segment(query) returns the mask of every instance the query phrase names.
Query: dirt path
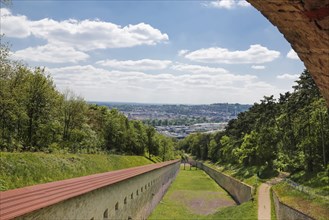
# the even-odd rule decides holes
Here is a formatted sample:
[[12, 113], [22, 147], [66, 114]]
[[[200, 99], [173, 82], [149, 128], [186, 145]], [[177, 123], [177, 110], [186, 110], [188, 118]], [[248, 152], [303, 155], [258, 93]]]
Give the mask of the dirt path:
[[258, 201], [258, 220], [271, 220], [271, 208], [270, 189], [270, 185], [266, 183], [262, 183], [259, 188]]
[[271, 186], [276, 184], [280, 182], [290, 174], [282, 172], [281, 172], [278, 177], [276, 177], [270, 180], [265, 183], [263, 183], [259, 186], [258, 201], [258, 220], [271, 220], [271, 207], [270, 190]]

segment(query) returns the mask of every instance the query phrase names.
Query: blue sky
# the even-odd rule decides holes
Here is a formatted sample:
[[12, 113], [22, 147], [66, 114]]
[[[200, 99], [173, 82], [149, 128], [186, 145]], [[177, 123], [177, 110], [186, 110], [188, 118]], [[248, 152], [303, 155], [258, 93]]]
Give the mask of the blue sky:
[[276, 95], [288, 91], [304, 68], [303, 64], [279, 31], [262, 15], [245, 1], [228, 0], [216, 1], [30, 1], [13, 1], [11, 6], [1, 7], [1, 33], [5, 35], [5, 40], [12, 44], [12, 58], [22, 60], [30, 66], [44, 66], [52, 76], [58, 89], [63, 91], [68, 89], [90, 101], [106, 101], [129, 102], [202, 104], [223, 102], [236, 103], [251, 103], [259, 101], [264, 95]]

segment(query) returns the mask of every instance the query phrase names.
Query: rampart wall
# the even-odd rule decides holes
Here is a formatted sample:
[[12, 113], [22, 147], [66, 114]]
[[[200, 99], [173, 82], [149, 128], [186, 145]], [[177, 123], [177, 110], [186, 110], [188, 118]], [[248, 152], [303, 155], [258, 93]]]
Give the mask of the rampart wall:
[[276, 216], [278, 220], [313, 220], [313, 218], [281, 202], [280, 200], [274, 191], [272, 190], [274, 204], [275, 206]]
[[197, 167], [203, 170], [212, 178], [223, 188], [233, 197], [235, 201], [241, 204], [241, 203], [249, 201], [253, 196], [254, 188], [232, 177], [218, 171], [202, 163], [197, 161]]
[[[1, 196], [2, 200], [0, 205], [1, 213], [1, 219], [10, 219], [15, 216], [18, 219], [118, 219], [146, 219], [159, 202], [178, 173], [180, 164], [179, 161], [174, 161], [149, 165], [101, 174], [68, 180], [61, 181], [13, 190], [6, 192], [2, 192]], [[80, 189], [80, 195], [67, 198], [66, 194], [70, 194], [79, 193]], [[49, 203], [48, 199], [54, 204], [43, 207], [44, 205]], [[94, 188], [97, 188], [85, 193], [83, 190]]]

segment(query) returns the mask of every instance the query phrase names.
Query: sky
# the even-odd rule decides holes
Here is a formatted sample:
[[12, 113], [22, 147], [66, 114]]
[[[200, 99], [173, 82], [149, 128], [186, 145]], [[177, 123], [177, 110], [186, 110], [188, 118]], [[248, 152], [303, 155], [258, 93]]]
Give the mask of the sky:
[[51, 75], [57, 88], [61, 91], [69, 90], [89, 101], [99, 101], [182, 104], [239, 103], [250, 104], [257, 102], [265, 96], [274, 95], [291, 91], [291, 87], [305, 67], [284, 37], [264, 16], [244, 0], [192, 1], [85, 1], [45, 1], [13, 0], [11, 5], [1, 5], [1, 34], [5, 34], [2, 40], [11, 43], [12, 59], [21, 60], [31, 67], [40, 66], [46, 68], [47, 73]]

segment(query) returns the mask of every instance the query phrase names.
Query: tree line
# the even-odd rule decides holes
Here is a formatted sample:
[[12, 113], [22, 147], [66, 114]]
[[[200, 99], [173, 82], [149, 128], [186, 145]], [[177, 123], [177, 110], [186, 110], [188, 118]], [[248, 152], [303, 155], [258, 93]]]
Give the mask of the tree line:
[[304, 170], [308, 172], [317, 171], [328, 169], [329, 147], [329, 110], [326, 104], [308, 70], [304, 70], [293, 88], [293, 92], [287, 92], [275, 100], [274, 96], [264, 97], [259, 103], [255, 103], [248, 111], [240, 113], [236, 119], [230, 120], [225, 131], [214, 134], [192, 134], [179, 142], [179, 147], [195, 156], [199, 159], [229, 164], [240, 164], [244, 166], [262, 166], [268, 169], [278, 169], [292, 172]]
[[45, 73], [45, 69], [39, 67], [32, 69], [18, 62], [10, 60], [8, 46], [2, 44], [0, 54], [0, 151], [30, 151], [55, 152], [89, 153], [106, 152], [124, 154], [144, 155], [145, 154], [159, 156], [165, 161], [174, 157], [174, 141], [170, 138], [164, 136], [158, 133], [153, 127], [145, 125], [141, 121], [130, 120], [115, 109], [111, 110], [104, 106], [100, 106], [93, 104], [89, 104], [81, 98], [69, 91], [62, 93], [57, 90], [53, 81], [49, 74]]

